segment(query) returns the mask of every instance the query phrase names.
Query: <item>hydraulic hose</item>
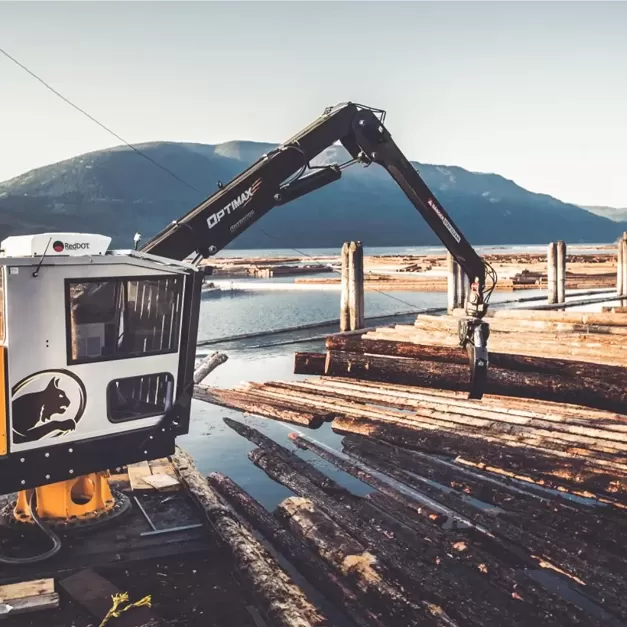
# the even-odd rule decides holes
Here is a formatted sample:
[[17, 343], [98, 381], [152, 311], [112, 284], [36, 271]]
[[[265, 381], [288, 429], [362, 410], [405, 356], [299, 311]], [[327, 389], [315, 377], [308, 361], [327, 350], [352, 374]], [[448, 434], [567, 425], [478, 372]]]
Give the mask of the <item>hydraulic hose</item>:
[[58, 553], [62, 545], [60, 538], [48, 527], [42, 522], [38, 515], [34, 504], [36, 491], [33, 489], [29, 501], [29, 505], [34, 522], [52, 542], [53, 546], [46, 552], [33, 556], [21, 558], [8, 557], [0, 554], [0, 563], [11, 565], [19, 565], [30, 564], [46, 560]]

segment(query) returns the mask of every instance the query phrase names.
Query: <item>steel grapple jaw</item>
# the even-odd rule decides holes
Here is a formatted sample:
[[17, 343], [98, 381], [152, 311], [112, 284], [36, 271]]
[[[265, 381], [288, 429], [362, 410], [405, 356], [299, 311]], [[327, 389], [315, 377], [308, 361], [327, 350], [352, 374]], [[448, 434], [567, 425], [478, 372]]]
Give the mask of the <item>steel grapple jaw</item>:
[[469, 317], [459, 319], [458, 327], [460, 346], [466, 349], [469, 358], [470, 372], [470, 382], [469, 399], [482, 399], [487, 384], [489, 359], [487, 344], [490, 331], [488, 323], [484, 322], [479, 318]]

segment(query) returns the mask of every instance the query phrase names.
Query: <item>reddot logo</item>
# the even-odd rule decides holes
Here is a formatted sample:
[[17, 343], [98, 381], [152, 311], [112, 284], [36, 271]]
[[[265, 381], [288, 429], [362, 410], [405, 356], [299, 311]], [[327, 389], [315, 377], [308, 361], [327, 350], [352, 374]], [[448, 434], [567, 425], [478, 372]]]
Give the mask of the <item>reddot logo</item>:
[[58, 240], [53, 243], [53, 250], [58, 253], [65, 251], [90, 250], [90, 244], [85, 242], [67, 243]]

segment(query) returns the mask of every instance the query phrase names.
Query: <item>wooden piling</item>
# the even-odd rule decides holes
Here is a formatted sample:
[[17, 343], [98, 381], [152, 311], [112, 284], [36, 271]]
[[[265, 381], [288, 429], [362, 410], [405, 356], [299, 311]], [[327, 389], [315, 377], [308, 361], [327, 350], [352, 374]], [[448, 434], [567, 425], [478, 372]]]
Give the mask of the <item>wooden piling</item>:
[[459, 264], [455, 263], [457, 270], [456, 274], [456, 278], [458, 286], [457, 291], [457, 295], [458, 299], [457, 306], [459, 308], [465, 309], [465, 305], [469, 286], [469, 282], [467, 276]]
[[566, 291], [565, 292], [566, 281], [566, 242], [559, 240], [556, 245], [557, 255], [557, 259], [556, 263], [557, 267], [557, 303], [564, 303], [566, 299], [565, 297]]
[[627, 297], [627, 231], [624, 232], [620, 242], [622, 267], [621, 275], [622, 283], [621, 296]]
[[350, 242], [348, 249], [348, 279], [349, 283], [348, 296], [348, 304], [350, 320], [350, 328], [352, 331], [364, 328], [364, 278], [363, 247], [361, 242]]
[[623, 269], [624, 265], [623, 246], [622, 244], [623, 238], [617, 239], [617, 275], [616, 288], [617, 296], [623, 296]]
[[459, 268], [450, 252], [447, 252], [447, 268], [448, 290], [448, 312], [452, 313], [455, 308], [457, 308], [458, 300], [458, 287], [457, 276]]
[[548, 295], [548, 304], [554, 304], [558, 302], [557, 267], [557, 246], [555, 242], [551, 242], [548, 247], [547, 258], [547, 273]]
[[340, 313], [340, 332], [347, 332], [350, 328], [349, 299], [349, 244], [344, 242], [341, 252], [341, 290]]

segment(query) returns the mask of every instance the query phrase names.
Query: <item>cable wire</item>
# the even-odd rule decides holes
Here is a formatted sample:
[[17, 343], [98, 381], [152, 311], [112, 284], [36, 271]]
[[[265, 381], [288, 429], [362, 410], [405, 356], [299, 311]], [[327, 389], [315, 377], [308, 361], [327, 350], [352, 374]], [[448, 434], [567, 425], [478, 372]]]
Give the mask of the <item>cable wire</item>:
[[[58, 97], [138, 154], [177, 180], [177, 181], [204, 197], [205, 195], [201, 191], [166, 167], [153, 159], [148, 155], [131, 144], [118, 134], [67, 98], [1, 47], [0, 52], [2, 54], [26, 72]], [[375, 288], [371, 288], [372, 291], [381, 294], [406, 306], [414, 308], [416, 305]], [[296, 180], [302, 177], [309, 164], [305, 164], [301, 170], [294, 176], [292, 180]], [[284, 247], [295, 252], [314, 261], [311, 256], [290, 246]], [[261, 227], [258, 227], [263, 234], [270, 239], [280, 243], [279, 239], [271, 235]], [[299, 146], [289, 145], [290, 148], [295, 148], [299, 151]], [[341, 271], [333, 270], [341, 275]], [[348, 162], [346, 165], [352, 165], [352, 162]], [[328, 267], [320, 263], [321, 267]], [[489, 264], [485, 265], [491, 268]]]
[[184, 185], [199, 194], [204, 194], [194, 186], [183, 179], [169, 169], [153, 159], [149, 156], [128, 142], [122, 137], [64, 96], [45, 81], [7, 52], [7, 51], [0, 47], [0, 53], [2, 54], [25, 71], [66, 103], [75, 109], [134, 151], [149, 161], [154, 165], [167, 173]]

